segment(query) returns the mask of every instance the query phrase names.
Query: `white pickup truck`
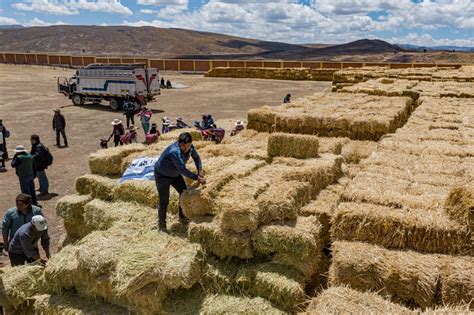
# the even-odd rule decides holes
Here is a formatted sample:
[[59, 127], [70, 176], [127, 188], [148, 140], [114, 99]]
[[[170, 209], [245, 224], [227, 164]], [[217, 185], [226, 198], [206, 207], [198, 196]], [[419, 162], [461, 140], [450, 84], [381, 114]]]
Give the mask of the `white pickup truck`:
[[58, 92], [68, 97], [74, 105], [82, 105], [86, 102], [99, 103], [102, 101], [108, 101], [112, 110], [117, 110], [121, 109], [124, 99], [128, 95], [137, 97], [146, 102], [154, 99], [154, 96], [160, 94], [160, 82], [157, 68], [148, 68], [143, 64], [92, 64], [82, 68], [78, 69], [73, 77], [69, 78], [63, 77], [58, 77]]

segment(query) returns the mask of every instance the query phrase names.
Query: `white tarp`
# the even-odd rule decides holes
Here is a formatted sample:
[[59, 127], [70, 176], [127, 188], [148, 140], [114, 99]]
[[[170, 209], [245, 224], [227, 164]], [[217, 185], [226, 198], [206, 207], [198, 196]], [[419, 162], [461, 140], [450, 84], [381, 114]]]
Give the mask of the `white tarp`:
[[131, 164], [127, 168], [121, 178], [119, 182], [122, 182], [126, 180], [154, 180], [154, 166], [159, 157], [158, 156], [153, 158], [147, 157], [141, 157], [133, 160]]

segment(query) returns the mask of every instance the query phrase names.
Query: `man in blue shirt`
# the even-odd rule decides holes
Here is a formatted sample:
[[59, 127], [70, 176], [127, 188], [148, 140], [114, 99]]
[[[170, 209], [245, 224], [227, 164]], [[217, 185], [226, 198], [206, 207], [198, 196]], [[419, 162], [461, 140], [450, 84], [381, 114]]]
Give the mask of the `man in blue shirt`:
[[[164, 150], [154, 167], [154, 172], [155, 180], [159, 196], [158, 216], [159, 230], [163, 232], [167, 233], [166, 220], [166, 213], [169, 202], [169, 192], [170, 186], [173, 186], [180, 195], [187, 187], [182, 175], [197, 181], [201, 184], [205, 184], [205, 178], [200, 175], [202, 171], [202, 165], [201, 160], [195, 148], [192, 144], [192, 136], [188, 131], [180, 135], [177, 142], [173, 143]], [[190, 157], [192, 157], [199, 173], [195, 174], [186, 168], [186, 164]], [[184, 215], [181, 207], [179, 207], [179, 217], [182, 222], [186, 223], [188, 220]]]
[[49, 249], [50, 243], [50, 239], [47, 230], [47, 223], [44, 217], [40, 215], [36, 215], [32, 217], [31, 222], [22, 225], [16, 232], [9, 244], [9, 257], [12, 266], [22, 265], [26, 263], [30, 263], [41, 259], [38, 247], [38, 241], [41, 240], [41, 244], [48, 259], [50, 258], [50, 253]]
[[2, 232], [3, 240], [6, 253], [9, 249], [9, 243], [13, 237], [16, 232], [23, 224], [31, 222], [32, 217], [36, 215], [43, 215], [41, 208], [38, 207], [31, 204], [32, 200], [31, 196], [24, 194], [19, 194], [16, 198], [16, 207], [11, 208], [5, 213], [2, 224]]

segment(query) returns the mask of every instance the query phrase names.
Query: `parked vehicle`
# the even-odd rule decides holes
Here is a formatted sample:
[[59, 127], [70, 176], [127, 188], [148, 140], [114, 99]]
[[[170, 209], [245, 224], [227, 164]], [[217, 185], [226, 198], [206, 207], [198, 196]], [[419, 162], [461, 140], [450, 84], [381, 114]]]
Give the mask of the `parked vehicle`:
[[160, 94], [160, 83], [157, 68], [148, 68], [143, 64], [92, 64], [77, 70], [74, 76], [70, 78], [62, 77], [57, 78], [58, 92], [68, 97], [74, 105], [82, 105], [86, 102], [99, 103], [103, 101], [108, 101], [110, 106], [114, 110], [120, 110], [127, 94], [141, 100], [145, 103], [154, 99], [155, 96]]

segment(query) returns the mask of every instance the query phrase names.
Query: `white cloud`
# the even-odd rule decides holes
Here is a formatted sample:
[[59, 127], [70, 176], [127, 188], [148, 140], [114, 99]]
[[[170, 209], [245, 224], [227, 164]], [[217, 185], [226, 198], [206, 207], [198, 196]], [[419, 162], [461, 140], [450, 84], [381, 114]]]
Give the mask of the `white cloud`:
[[163, 6], [186, 6], [186, 8], [188, 4], [188, 0], [137, 0], [137, 4], [144, 5]]
[[0, 16], [0, 25], [15, 25], [20, 24], [17, 20], [13, 19], [14, 18], [4, 17]]
[[140, 13], [145, 14], [155, 14], [156, 12], [156, 11], [148, 9], [142, 9], [141, 8]]
[[474, 47], [474, 38], [466, 39], [449, 39], [445, 38], [441, 39], [436, 39], [432, 37], [432, 36], [428, 34], [423, 34], [411, 33], [407, 35], [402, 37], [395, 37], [391, 38], [391, 42], [402, 43], [409, 43], [414, 45], [423, 46], [461, 46]]
[[46, 22], [35, 17], [30, 21], [27, 23], [22, 24], [25, 26], [32, 26], [30, 27], [37, 26], [43, 26], [60, 25], [64, 25], [66, 24], [61, 21], [58, 21], [54, 23]]
[[129, 8], [125, 6], [118, 0], [25, 0], [24, 2], [14, 3], [12, 7], [19, 10], [58, 15], [75, 15], [79, 14], [79, 10], [85, 10], [99, 12], [115, 13], [125, 15], [132, 15], [133, 13]]

